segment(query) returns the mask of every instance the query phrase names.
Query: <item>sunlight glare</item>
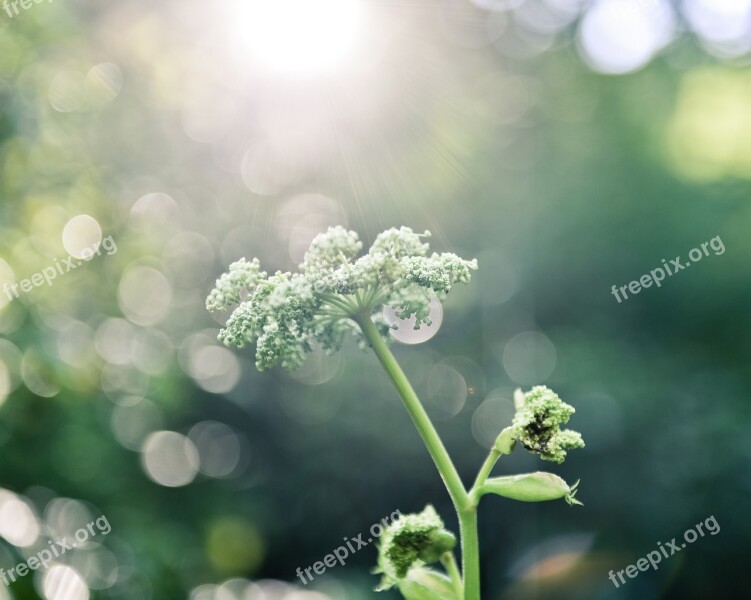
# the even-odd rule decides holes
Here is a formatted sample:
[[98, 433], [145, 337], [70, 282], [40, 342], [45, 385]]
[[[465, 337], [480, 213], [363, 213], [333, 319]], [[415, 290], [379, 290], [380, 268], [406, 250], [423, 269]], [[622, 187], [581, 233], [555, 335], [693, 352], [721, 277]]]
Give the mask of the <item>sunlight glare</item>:
[[357, 40], [361, 17], [361, 7], [358, 0], [265, 0], [239, 0], [236, 27], [242, 44], [262, 66], [278, 74], [299, 77], [320, 74], [338, 67], [350, 55]]

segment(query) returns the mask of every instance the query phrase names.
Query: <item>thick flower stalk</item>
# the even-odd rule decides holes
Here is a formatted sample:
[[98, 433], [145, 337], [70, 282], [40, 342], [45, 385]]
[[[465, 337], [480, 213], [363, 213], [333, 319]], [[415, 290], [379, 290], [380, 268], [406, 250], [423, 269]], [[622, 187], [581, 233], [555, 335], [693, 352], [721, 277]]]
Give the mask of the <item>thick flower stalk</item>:
[[[337, 351], [347, 336], [354, 336], [363, 348], [371, 348], [394, 385], [442, 477], [455, 508], [460, 526], [462, 568], [460, 572], [452, 551], [457, 541], [430, 504], [422, 513], [404, 516], [389, 527], [380, 546], [379, 571], [384, 575], [379, 590], [396, 586], [406, 600], [481, 600], [477, 519], [477, 506], [482, 496], [492, 494], [524, 502], [563, 499], [574, 505], [577, 484], [570, 486], [556, 475], [540, 472], [504, 477], [488, 478], [499, 457], [512, 452], [517, 442], [546, 460], [563, 462], [567, 450], [584, 446], [579, 433], [559, 429], [575, 411], [548, 388], [538, 387], [524, 395], [518, 390], [515, 396], [516, 412], [513, 423], [502, 430], [470, 489], [466, 488], [428, 415], [387, 345], [393, 340], [388, 331], [395, 326], [384, 320], [382, 306], [390, 306], [401, 319], [414, 317], [415, 329], [430, 323], [429, 305], [433, 298], [443, 299], [455, 284], [469, 282], [471, 271], [477, 268], [476, 261], [463, 259], [452, 253], [429, 253], [428, 232], [417, 234], [408, 228], [390, 229], [378, 235], [366, 253], [361, 255], [362, 245], [356, 233], [335, 226], [314, 239], [297, 273], [276, 272], [272, 276], [261, 270], [258, 260], [237, 260], [219, 280], [207, 299], [208, 310], [233, 310], [218, 338], [226, 344], [240, 347], [255, 342], [256, 366], [260, 371], [279, 365], [289, 370], [297, 368], [314, 348]], [[428, 565], [440, 562], [445, 574]]]

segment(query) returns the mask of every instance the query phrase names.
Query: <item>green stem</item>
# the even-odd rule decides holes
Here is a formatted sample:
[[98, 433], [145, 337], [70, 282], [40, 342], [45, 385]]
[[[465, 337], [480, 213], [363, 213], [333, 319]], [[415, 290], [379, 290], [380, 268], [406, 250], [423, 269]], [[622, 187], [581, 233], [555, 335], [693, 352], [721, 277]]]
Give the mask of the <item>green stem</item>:
[[466, 510], [459, 512], [460, 530], [462, 553], [464, 584], [464, 600], [480, 600], [480, 569], [479, 546], [477, 519], [477, 510], [474, 506]]
[[357, 316], [357, 321], [364, 335], [390, 378], [397, 389], [406, 409], [418, 430], [445, 484], [457, 511], [466, 510], [469, 506], [469, 497], [455, 467], [429, 417], [413, 389], [409, 381], [368, 315]]
[[472, 504], [476, 506], [479, 499], [477, 494], [480, 487], [485, 483], [493, 468], [501, 456], [500, 452], [493, 448], [488, 455], [478, 473], [474, 483], [469, 493]]
[[445, 552], [441, 558], [441, 562], [449, 575], [455, 592], [457, 596], [457, 600], [463, 600], [464, 595], [462, 578], [453, 552]]
[[336, 307], [340, 308], [344, 313], [348, 315], [356, 308], [354, 304], [340, 297], [330, 294], [322, 295], [324, 302]]
[[367, 313], [361, 313], [355, 317], [363, 333], [398, 392], [406, 409], [419, 432], [444, 482], [459, 517], [464, 580], [464, 600], [480, 600], [479, 561], [476, 508], [470, 498], [449, 455], [444, 446], [428, 415], [407, 378]]

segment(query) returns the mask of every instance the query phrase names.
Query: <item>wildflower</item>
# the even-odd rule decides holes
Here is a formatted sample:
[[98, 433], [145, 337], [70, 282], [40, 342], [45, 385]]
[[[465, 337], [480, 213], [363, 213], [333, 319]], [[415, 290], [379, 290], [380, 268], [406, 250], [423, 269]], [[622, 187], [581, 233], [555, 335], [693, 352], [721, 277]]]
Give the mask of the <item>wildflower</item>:
[[[511, 453], [517, 441], [546, 460], [562, 462], [568, 449], [584, 446], [580, 433], [562, 429], [575, 410], [546, 387], [536, 387], [526, 394], [515, 391], [516, 414], [511, 425], [502, 430], [470, 489], [466, 487], [414, 389], [386, 344], [392, 339], [380, 306], [390, 306], [401, 320], [413, 317], [415, 329], [430, 322], [429, 304], [433, 298], [443, 299], [456, 283], [467, 283], [477, 264], [451, 253], [429, 254], [428, 233], [418, 234], [408, 228], [390, 229], [379, 234], [365, 255], [357, 234], [337, 226], [314, 238], [297, 273], [265, 273], [256, 259], [236, 261], [217, 281], [206, 302], [208, 310], [233, 310], [218, 338], [226, 344], [241, 347], [248, 343], [256, 343], [256, 365], [260, 371], [279, 364], [291, 371], [300, 365], [306, 354], [319, 347], [332, 352], [340, 348], [346, 335], [354, 335], [364, 347], [370, 346], [391, 381], [420, 434], [446, 486], [461, 525], [463, 566], [461, 572], [452, 553], [457, 541], [430, 504], [420, 513], [403, 516], [385, 529], [379, 548], [378, 572], [383, 575], [379, 591], [397, 587], [406, 600], [480, 600], [480, 572], [477, 527], [477, 508], [481, 495], [491, 493], [526, 502], [563, 498], [571, 504], [580, 504], [574, 497], [578, 483], [571, 486], [554, 474], [538, 472], [504, 477], [488, 478], [500, 456]], [[445, 574], [426, 565], [441, 561]]]
[[373, 321], [383, 339], [389, 341], [389, 326], [378, 307], [389, 305], [400, 319], [415, 317], [415, 328], [430, 323], [429, 306], [432, 297], [444, 298], [454, 284], [469, 282], [470, 270], [477, 269], [476, 261], [467, 261], [451, 253], [428, 255], [429, 245], [423, 241], [431, 234], [416, 234], [410, 228], [391, 229], [379, 234], [366, 254], [358, 258], [362, 245], [356, 233], [340, 227], [333, 227], [313, 240], [297, 273], [278, 272], [270, 276], [261, 270], [257, 259], [250, 262], [243, 259], [232, 264], [228, 272], [219, 278], [206, 303], [208, 310], [224, 310], [236, 306], [218, 338], [226, 344], [241, 347], [248, 343], [256, 342], [256, 366], [261, 371], [278, 364], [292, 371], [301, 364], [306, 354], [319, 346], [328, 351], [339, 350], [347, 334], [353, 335], [365, 346], [362, 333], [355, 320], [365, 315]]

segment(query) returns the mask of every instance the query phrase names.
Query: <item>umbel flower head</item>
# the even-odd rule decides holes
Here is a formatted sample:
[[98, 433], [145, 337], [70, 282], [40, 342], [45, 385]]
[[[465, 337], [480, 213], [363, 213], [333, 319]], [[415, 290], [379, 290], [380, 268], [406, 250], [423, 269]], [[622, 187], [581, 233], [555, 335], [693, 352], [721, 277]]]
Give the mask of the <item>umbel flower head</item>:
[[339, 350], [346, 335], [351, 334], [363, 342], [357, 319], [370, 318], [388, 342], [390, 326], [377, 308], [383, 305], [392, 307], [400, 319], [415, 317], [415, 329], [429, 322], [429, 305], [431, 297], [444, 298], [454, 284], [469, 282], [471, 270], [478, 268], [475, 261], [467, 261], [451, 253], [428, 254], [429, 245], [423, 241], [430, 233], [416, 234], [410, 228], [390, 229], [379, 234], [366, 254], [357, 257], [363, 247], [356, 233], [340, 227], [333, 227], [313, 240], [297, 273], [278, 272], [270, 276], [260, 269], [258, 259], [237, 261], [218, 279], [205, 304], [210, 311], [235, 308], [218, 338], [226, 344], [240, 347], [256, 341], [256, 366], [260, 371], [278, 364], [291, 371], [301, 364], [306, 354], [319, 346], [329, 351]]
[[562, 430], [561, 426], [566, 424], [575, 410], [572, 406], [562, 401], [557, 394], [545, 386], [536, 386], [524, 395], [519, 389], [515, 393], [514, 398], [516, 411], [512, 425], [513, 436], [528, 450], [539, 455], [542, 459], [560, 463], [565, 460], [567, 450], [585, 447], [580, 433], [568, 429]]
[[427, 505], [421, 513], [403, 515], [388, 526], [382, 536], [379, 551], [379, 572], [384, 574], [379, 590], [388, 589], [406, 577], [411, 568], [438, 561], [444, 553], [452, 551], [456, 544], [456, 536], [444, 528], [444, 523], [431, 504]]

